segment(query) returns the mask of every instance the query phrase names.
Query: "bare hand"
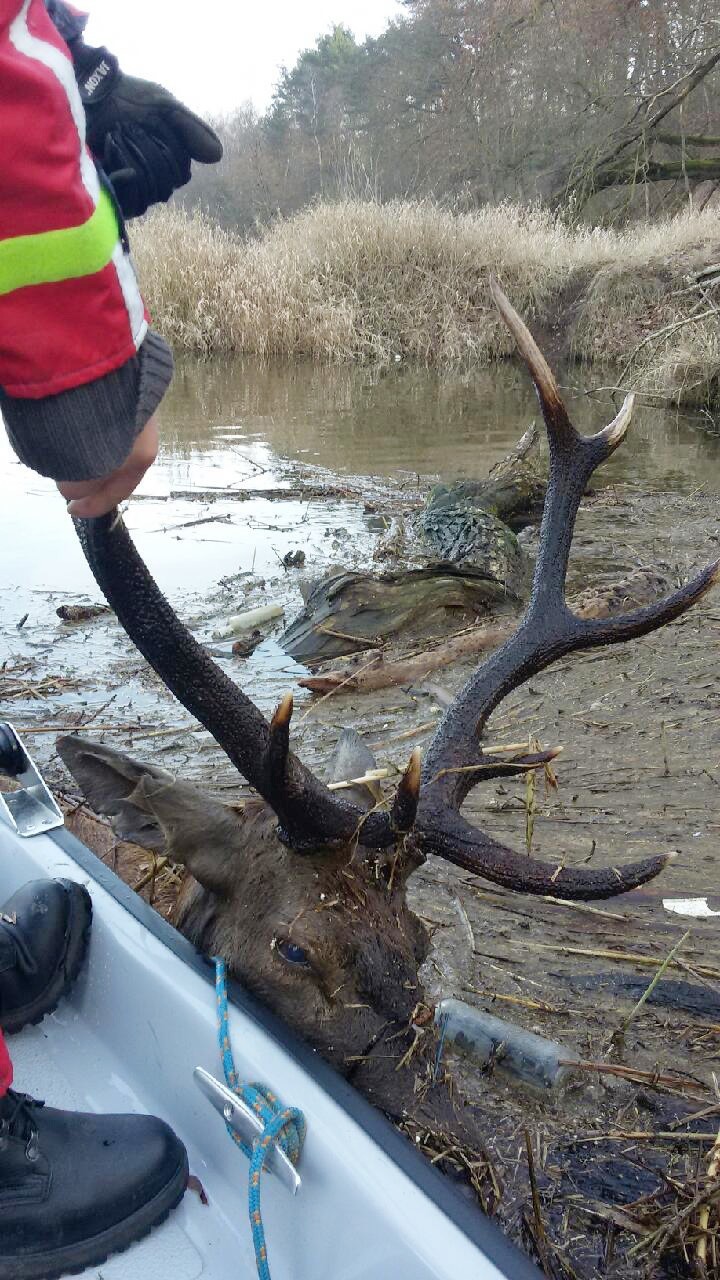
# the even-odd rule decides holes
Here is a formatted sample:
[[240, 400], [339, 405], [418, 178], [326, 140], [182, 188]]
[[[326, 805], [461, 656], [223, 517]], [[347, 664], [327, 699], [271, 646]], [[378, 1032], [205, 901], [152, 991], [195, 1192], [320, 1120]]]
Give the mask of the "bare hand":
[[151, 418], [137, 438], [131, 453], [120, 468], [108, 475], [90, 481], [58, 483], [57, 489], [68, 502], [68, 512], [73, 517], [86, 519], [98, 517], [109, 512], [132, 494], [157, 456], [159, 440], [155, 419]]

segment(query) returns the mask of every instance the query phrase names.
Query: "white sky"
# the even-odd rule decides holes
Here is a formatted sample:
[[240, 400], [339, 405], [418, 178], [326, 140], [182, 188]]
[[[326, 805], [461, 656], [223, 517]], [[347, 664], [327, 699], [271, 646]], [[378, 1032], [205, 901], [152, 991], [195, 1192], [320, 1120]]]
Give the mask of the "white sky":
[[103, 44], [117, 55], [124, 70], [160, 82], [198, 112], [226, 113], [250, 100], [262, 111], [269, 103], [282, 66], [293, 67], [299, 53], [338, 22], [350, 28], [359, 40], [382, 32], [390, 20], [403, 14], [399, 0], [192, 0], [75, 0], [76, 6], [91, 14], [86, 36], [90, 43]]

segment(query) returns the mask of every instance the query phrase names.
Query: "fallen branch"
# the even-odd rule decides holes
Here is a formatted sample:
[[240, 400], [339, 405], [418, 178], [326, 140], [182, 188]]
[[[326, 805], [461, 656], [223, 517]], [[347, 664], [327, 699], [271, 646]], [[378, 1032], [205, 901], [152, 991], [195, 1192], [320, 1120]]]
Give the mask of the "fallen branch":
[[145, 730], [142, 725], [128, 723], [113, 724], [73, 723], [65, 724], [59, 723], [54, 725], [36, 726], [15, 725], [17, 731], [24, 736], [31, 736], [43, 734], [55, 734], [80, 732], [84, 734], [95, 732], [131, 732], [139, 736], [148, 737], [155, 737], [185, 731], [193, 726], [181, 725], [152, 730]]
[[720, 1193], [720, 1179], [717, 1179], [696, 1195], [682, 1211], [675, 1215], [668, 1225], [657, 1231], [650, 1237], [643, 1241], [641, 1246], [636, 1246], [629, 1252], [635, 1252], [638, 1248], [652, 1249], [654, 1257], [660, 1258], [665, 1248], [676, 1234], [681, 1226], [691, 1218], [695, 1211], [707, 1202], [714, 1200]]
[[637, 356], [644, 347], [650, 343], [671, 335], [690, 324], [701, 322], [711, 317], [717, 317], [718, 307], [713, 307], [699, 313], [685, 317], [647, 335], [637, 345], [633, 350], [618, 378], [618, 382], [622, 384]]
[[[617, 168], [618, 158], [634, 144], [639, 148], [653, 138], [654, 132], [667, 116], [684, 102], [693, 91], [713, 70], [720, 60], [720, 50], [714, 46], [709, 53], [687, 72], [658, 92], [648, 95], [634, 108], [631, 119], [610, 134], [604, 150], [589, 149], [577, 159], [563, 186], [554, 193], [555, 204], [566, 203], [574, 196], [580, 208], [590, 196], [605, 185], [603, 177]], [[637, 163], [631, 161], [628, 168], [635, 168]]]
[[505, 1002], [525, 1008], [545, 1013], [558, 1015], [565, 1014], [569, 1011], [552, 1005], [544, 1001], [516, 995], [499, 993], [465, 985], [464, 990], [470, 993], [478, 995], [492, 1002]]
[[[625, 923], [629, 920], [627, 916], [616, 912], [612, 912], [586, 904], [545, 895], [541, 895], [536, 900], [540, 902], [563, 907], [587, 914]], [[503, 903], [508, 903], [508, 909], [513, 910], [517, 909], [518, 895], [482, 889], [471, 883], [466, 884], [475, 897], [485, 900]], [[488, 754], [495, 754], [497, 749], [487, 747]]]
[[[526, 941], [525, 945], [534, 949], [541, 949], [568, 955], [581, 955], [596, 958], [614, 960], [633, 963], [642, 966], [655, 968], [660, 961], [660, 957], [639, 953], [626, 952], [607, 949], [596, 949], [582, 948], [565, 945]], [[695, 972], [703, 977], [720, 978], [720, 971], [707, 966], [695, 965]], [[681, 963], [676, 960], [671, 962], [671, 968], [683, 968]]]
[[547, 1251], [547, 1235], [543, 1221], [535, 1171], [531, 1140], [529, 1132], [526, 1128], [524, 1135], [535, 1227], [535, 1236], [540, 1256], [546, 1275], [549, 1274]]
[[502, 627], [478, 627], [460, 634], [434, 649], [422, 653], [414, 658], [403, 659], [393, 662], [385, 662], [381, 653], [372, 663], [359, 670], [348, 667], [299, 680], [300, 686], [319, 693], [331, 692], [342, 686], [353, 692], [370, 692], [398, 684], [413, 684], [421, 681], [434, 671], [469, 656], [473, 656], [487, 649], [496, 647], [504, 641], [513, 629], [513, 624]]
[[326, 783], [328, 790], [334, 791], [338, 791], [381, 781], [393, 776], [396, 771], [385, 767], [380, 767], [369, 771], [357, 778]]
[[621, 1023], [620, 1034], [624, 1035], [632, 1021], [651, 995], [681, 948], [691, 935], [692, 931], [690, 928], [675, 945], [661, 964], [648, 986], [635, 1005]]
[[559, 1060], [559, 1066], [570, 1066], [573, 1070], [593, 1072], [617, 1077], [637, 1083], [645, 1083], [679, 1091], [707, 1095], [711, 1090], [699, 1081], [690, 1080], [684, 1077], [648, 1071], [633, 1067], [628, 1067], [602, 1062], [567, 1060]]

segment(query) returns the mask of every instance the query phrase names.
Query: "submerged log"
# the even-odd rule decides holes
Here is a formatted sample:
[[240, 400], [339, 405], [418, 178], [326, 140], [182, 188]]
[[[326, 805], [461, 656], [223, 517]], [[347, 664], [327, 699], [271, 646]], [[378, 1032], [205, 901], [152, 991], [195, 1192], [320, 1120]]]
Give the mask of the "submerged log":
[[311, 592], [302, 614], [285, 632], [280, 642], [287, 653], [298, 661], [310, 664], [382, 646], [387, 640], [401, 633], [427, 631], [429, 622], [451, 619], [470, 622], [490, 608], [517, 602], [518, 597], [509, 593], [502, 584], [476, 574], [454, 572], [452, 565], [441, 569], [412, 570], [376, 575], [337, 573], [320, 582]]
[[302, 614], [284, 633], [281, 646], [298, 661], [312, 664], [381, 646], [398, 634], [427, 632], [432, 624], [471, 622], [489, 609], [518, 604], [526, 598], [530, 583], [530, 566], [512, 528], [521, 528], [541, 513], [545, 490], [544, 463], [528, 456], [536, 450], [539, 435], [533, 424], [511, 452], [494, 467], [487, 478], [436, 486], [412, 524], [411, 535], [384, 541], [383, 558], [402, 561], [402, 568], [378, 574], [334, 573], [311, 589]]
[[[506, 623], [489, 626], [479, 625], [421, 653], [387, 662], [382, 652], [374, 659], [352, 659], [346, 666], [299, 680], [300, 686], [316, 693], [327, 693], [341, 687], [353, 692], [368, 692], [392, 686], [418, 683], [435, 671], [453, 663], [497, 647], [509, 636], [517, 623], [514, 618]], [[648, 604], [668, 590], [669, 579], [655, 569], [640, 569], [620, 582], [603, 588], [585, 591], [570, 604], [577, 616], [585, 618], [603, 618]]]
[[539, 457], [537, 428], [533, 424], [510, 453], [492, 468], [488, 476], [481, 480], [461, 480], [434, 486], [415, 522], [415, 532], [418, 542], [416, 550], [429, 563], [452, 563], [457, 569], [479, 571], [499, 582], [505, 583], [513, 594], [523, 597], [529, 585], [529, 573], [526, 558], [515, 537], [515, 532], [541, 517], [546, 488], [546, 463]]
[[[539, 434], [534, 423], [520, 439], [512, 451], [493, 467], [486, 478], [481, 480], [462, 480], [434, 486], [420, 516], [419, 525], [434, 550], [444, 559], [477, 561], [477, 554], [473, 555], [472, 522], [476, 516], [491, 516], [515, 532], [541, 517], [546, 489], [547, 464], [539, 449]], [[465, 520], [470, 520], [469, 538], [460, 555], [453, 553], [452, 544], [457, 542]], [[448, 532], [452, 540], [448, 543]]]

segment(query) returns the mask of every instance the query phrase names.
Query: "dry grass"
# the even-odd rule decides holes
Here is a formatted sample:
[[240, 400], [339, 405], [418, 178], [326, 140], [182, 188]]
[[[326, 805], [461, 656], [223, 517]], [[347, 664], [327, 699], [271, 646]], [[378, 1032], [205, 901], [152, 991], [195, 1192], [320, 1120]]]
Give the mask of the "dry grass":
[[178, 348], [205, 354], [251, 353], [263, 357], [303, 356], [318, 360], [418, 361], [446, 368], [481, 363], [509, 354], [509, 339], [489, 303], [487, 276], [497, 272], [514, 303], [531, 321], [556, 329], [565, 317], [572, 330], [562, 336], [581, 359], [626, 362], [633, 356], [628, 380], [676, 400], [704, 402], [720, 398], [720, 348], [715, 315], [636, 348], [649, 334], [709, 309], [712, 299], [692, 286], [695, 272], [720, 259], [720, 217], [715, 210], [628, 232], [571, 230], [542, 209], [503, 205], [468, 214], [453, 214], [427, 202], [378, 204], [349, 201], [313, 207], [269, 229], [259, 240], [245, 241], [213, 226], [209, 219], [172, 209], [156, 210], [135, 232], [135, 253], [143, 286], [158, 326]]
[[715, 209], [700, 215], [687, 214], [655, 226], [630, 230], [616, 236], [616, 252], [612, 261], [598, 267], [585, 292], [574, 329], [572, 346], [578, 356], [589, 360], [602, 359], [619, 364], [623, 381], [649, 393], [654, 391], [676, 403], [717, 405], [720, 401], [720, 290], [718, 280], [699, 288], [696, 276], [710, 265], [720, 263], [720, 216]]

